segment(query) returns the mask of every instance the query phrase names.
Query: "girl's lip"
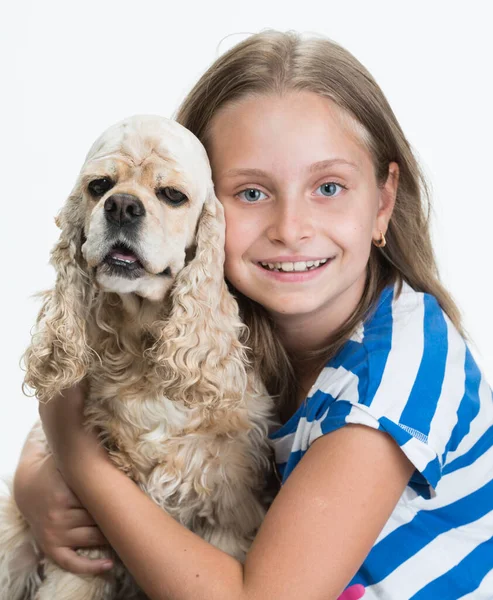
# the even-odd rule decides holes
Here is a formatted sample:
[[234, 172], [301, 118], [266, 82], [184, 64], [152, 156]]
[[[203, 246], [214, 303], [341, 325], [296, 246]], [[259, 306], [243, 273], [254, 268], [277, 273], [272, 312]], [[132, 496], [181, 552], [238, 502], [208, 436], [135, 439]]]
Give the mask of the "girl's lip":
[[[334, 257], [327, 258], [327, 262], [314, 269], [306, 271], [296, 271], [286, 272], [269, 270], [261, 266], [259, 262], [253, 263], [267, 278], [282, 282], [302, 282], [310, 280], [316, 277], [323, 272], [328, 265], [333, 261]], [[274, 262], [291, 262], [289, 261], [271, 261]]]

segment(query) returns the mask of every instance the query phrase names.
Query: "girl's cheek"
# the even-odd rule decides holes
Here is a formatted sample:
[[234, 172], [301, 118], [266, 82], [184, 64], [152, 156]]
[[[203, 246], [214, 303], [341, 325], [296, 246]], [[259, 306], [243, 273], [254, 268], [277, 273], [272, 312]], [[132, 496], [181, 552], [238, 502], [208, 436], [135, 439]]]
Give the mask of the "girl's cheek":
[[225, 246], [225, 257], [227, 261], [240, 251], [239, 246], [239, 241], [238, 236], [242, 235], [234, 226], [230, 226], [226, 225]]
[[341, 248], [348, 250], [352, 248], [355, 250], [360, 247], [366, 247], [371, 240], [371, 235], [372, 229], [371, 224], [363, 221], [361, 219], [353, 218], [350, 215], [348, 216], [332, 220], [330, 228], [329, 235], [335, 244]]
[[225, 257], [224, 270], [226, 278], [233, 283], [236, 281], [239, 268], [239, 263], [242, 258], [242, 250], [239, 243], [240, 238], [238, 236], [242, 235], [231, 228], [230, 231], [226, 233], [225, 248]]
[[229, 210], [225, 210], [226, 233], [225, 240], [225, 250], [227, 255], [234, 256], [241, 256], [255, 243], [259, 236], [259, 232], [261, 223], [255, 221], [240, 211]]
[[248, 296], [248, 290], [245, 286], [241, 271], [238, 265], [239, 258], [235, 259], [230, 257], [230, 259], [226, 253], [226, 258], [224, 266], [224, 274], [226, 279], [239, 291], [244, 294]]
[[235, 230], [239, 227], [241, 227], [241, 221], [240, 216], [236, 210], [230, 204], [230, 202], [222, 202], [223, 206], [225, 219], [226, 229], [226, 238], [228, 238], [228, 235], [231, 235], [231, 232]]

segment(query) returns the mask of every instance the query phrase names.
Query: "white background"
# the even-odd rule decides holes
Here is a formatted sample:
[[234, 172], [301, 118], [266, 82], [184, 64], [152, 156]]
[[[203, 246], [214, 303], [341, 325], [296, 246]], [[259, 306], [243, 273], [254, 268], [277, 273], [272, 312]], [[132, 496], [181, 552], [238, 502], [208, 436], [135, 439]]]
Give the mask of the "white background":
[[71, 189], [90, 144], [101, 131], [117, 120], [136, 113], [155, 113], [170, 117], [198, 77], [215, 58], [246, 35], [267, 28], [288, 29], [325, 34], [346, 47], [369, 68], [385, 92], [432, 185], [434, 204], [433, 234], [442, 277], [462, 309], [475, 354], [492, 382], [493, 378], [493, 324], [491, 316], [491, 275], [493, 198], [491, 185], [493, 124], [491, 5], [487, 0], [462, 2], [414, 0], [410, 2], [306, 0], [294, 3], [251, 0], [247, 2], [140, 0], [49, 0], [4, 2], [0, 17], [1, 62], [0, 85], [1, 317], [0, 476], [14, 470], [24, 438], [37, 415], [36, 400], [22, 396], [19, 359], [28, 343], [39, 305], [31, 295], [52, 285], [55, 273], [48, 265], [49, 252], [58, 236], [53, 219]]

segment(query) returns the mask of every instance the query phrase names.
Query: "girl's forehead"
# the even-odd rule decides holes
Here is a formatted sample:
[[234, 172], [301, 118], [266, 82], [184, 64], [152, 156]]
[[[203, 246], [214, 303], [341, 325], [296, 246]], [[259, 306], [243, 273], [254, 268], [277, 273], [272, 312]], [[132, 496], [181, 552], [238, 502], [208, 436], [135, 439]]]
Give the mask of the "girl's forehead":
[[295, 91], [280, 95], [279, 94], [250, 96], [234, 102], [220, 109], [213, 118], [210, 125], [207, 144], [213, 167], [248, 160], [255, 162], [265, 161], [273, 163], [280, 160], [284, 163], [294, 162], [298, 165], [336, 158], [344, 158], [349, 162], [357, 163], [361, 166], [373, 163], [368, 147], [368, 135], [364, 127], [346, 111], [340, 108], [330, 99], [309, 91]]

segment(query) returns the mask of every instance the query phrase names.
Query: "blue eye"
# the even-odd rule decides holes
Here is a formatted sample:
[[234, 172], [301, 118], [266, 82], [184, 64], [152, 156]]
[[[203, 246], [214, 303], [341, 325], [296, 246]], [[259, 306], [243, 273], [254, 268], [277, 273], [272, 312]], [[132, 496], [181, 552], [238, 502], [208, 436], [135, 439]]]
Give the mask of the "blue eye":
[[[239, 198], [249, 203], [254, 203], [260, 200], [267, 198], [265, 194], [259, 190], [254, 188], [250, 188], [245, 190], [244, 190], [238, 194]], [[264, 197], [259, 197], [262, 195]]]
[[333, 182], [328, 182], [323, 184], [318, 188], [323, 196], [330, 197], [336, 196], [344, 187], [340, 185]]

